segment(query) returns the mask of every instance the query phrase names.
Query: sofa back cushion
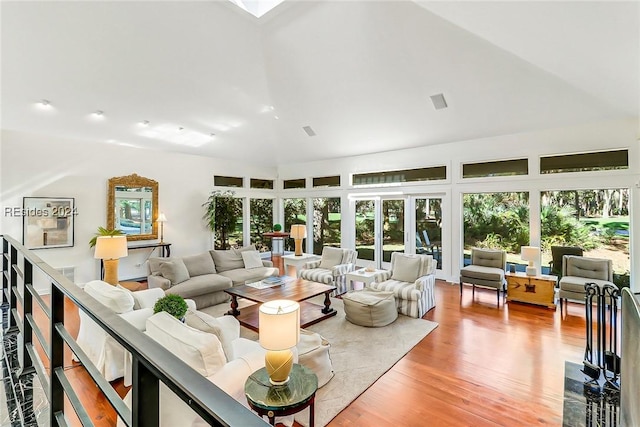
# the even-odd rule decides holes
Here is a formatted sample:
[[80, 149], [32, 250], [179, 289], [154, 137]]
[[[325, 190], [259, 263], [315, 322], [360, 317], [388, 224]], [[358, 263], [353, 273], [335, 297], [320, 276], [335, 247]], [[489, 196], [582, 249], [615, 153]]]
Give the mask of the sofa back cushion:
[[160, 275], [160, 265], [162, 262], [171, 261], [173, 260], [173, 258], [163, 257], [150, 257], [148, 260], [148, 271], [149, 275]]
[[217, 272], [222, 272], [237, 269], [245, 268], [242, 256], [242, 252], [247, 251], [256, 251], [254, 244], [240, 249], [220, 250], [210, 250], [211, 257], [213, 258]]
[[116, 313], [125, 313], [133, 310], [135, 302], [133, 295], [126, 289], [114, 286], [100, 280], [94, 280], [85, 284], [84, 291], [104, 305], [111, 309]]
[[341, 264], [344, 253], [344, 249], [325, 246], [322, 251], [321, 264], [320, 262], [319, 268], [330, 269], [335, 266]]
[[182, 259], [188, 271], [190, 277], [193, 277], [208, 274], [215, 274], [216, 270], [215, 265], [213, 259], [209, 253], [206, 252], [201, 254], [197, 255], [183, 257]]
[[260, 255], [258, 251], [242, 251], [241, 255], [243, 259], [244, 268], [248, 269], [259, 268], [263, 267], [262, 261]]
[[226, 358], [219, 340], [216, 335], [200, 331], [188, 326], [166, 312], [158, 312], [146, 320], [146, 333], [179, 358], [201, 374], [205, 376], [210, 376], [226, 364]]
[[176, 285], [185, 281], [189, 279], [190, 277], [189, 273], [185, 264], [181, 258], [175, 258], [170, 261], [165, 261], [160, 264], [160, 271], [163, 277], [170, 280], [172, 286]]

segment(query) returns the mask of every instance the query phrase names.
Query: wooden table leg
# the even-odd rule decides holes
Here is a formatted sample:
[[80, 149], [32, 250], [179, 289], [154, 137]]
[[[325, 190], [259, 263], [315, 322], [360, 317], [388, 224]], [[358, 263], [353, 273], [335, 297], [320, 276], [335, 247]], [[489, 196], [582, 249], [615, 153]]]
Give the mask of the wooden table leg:
[[228, 315], [232, 315], [236, 317], [240, 314], [240, 311], [236, 308], [238, 308], [237, 296], [233, 295], [231, 297], [231, 304], [230, 309], [227, 313]]
[[315, 419], [315, 414], [314, 407], [315, 397], [314, 397], [311, 402], [309, 408], [310, 408], [309, 423], [309, 427], [314, 427]]
[[330, 307], [331, 303], [329, 293], [330, 295], [330, 292], [326, 292], [325, 294], [324, 307], [321, 311], [322, 311], [322, 313], [326, 314], [330, 313], [334, 311], [334, 309]]

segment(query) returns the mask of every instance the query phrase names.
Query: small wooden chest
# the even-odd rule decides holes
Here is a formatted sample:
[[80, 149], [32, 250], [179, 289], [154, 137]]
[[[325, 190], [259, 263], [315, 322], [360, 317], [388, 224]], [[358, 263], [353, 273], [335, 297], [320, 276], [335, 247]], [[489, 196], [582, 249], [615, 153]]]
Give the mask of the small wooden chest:
[[545, 306], [554, 309], [556, 308], [555, 299], [555, 285], [557, 281], [557, 276], [546, 275], [528, 276], [523, 273], [506, 273], [507, 285], [507, 301], [516, 301]]

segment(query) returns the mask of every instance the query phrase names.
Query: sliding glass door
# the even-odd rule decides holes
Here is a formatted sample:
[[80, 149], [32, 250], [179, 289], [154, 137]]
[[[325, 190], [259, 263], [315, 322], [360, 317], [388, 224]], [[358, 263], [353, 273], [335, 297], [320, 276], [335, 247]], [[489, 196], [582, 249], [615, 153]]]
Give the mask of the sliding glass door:
[[432, 255], [437, 264], [437, 269], [442, 269], [442, 196], [417, 196], [412, 198], [415, 215], [412, 219], [412, 229], [409, 235], [415, 235], [415, 253]]
[[358, 265], [390, 268], [391, 252], [405, 252], [405, 199], [375, 198], [372, 199], [355, 200], [355, 241], [358, 254]]

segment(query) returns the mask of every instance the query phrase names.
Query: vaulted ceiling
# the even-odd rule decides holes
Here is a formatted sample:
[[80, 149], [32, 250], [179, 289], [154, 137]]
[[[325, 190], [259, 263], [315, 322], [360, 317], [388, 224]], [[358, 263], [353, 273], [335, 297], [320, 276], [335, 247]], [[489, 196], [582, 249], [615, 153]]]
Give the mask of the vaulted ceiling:
[[[274, 165], [292, 162], [355, 155], [612, 119], [638, 117], [640, 86], [640, 8], [638, 2], [598, 2], [286, 1], [259, 19], [226, 1], [58, 2], [2, 2], [2, 127], [64, 137], [174, 151]], [[442, 93], [450, 107], [436, 111], [429, 96]], [[51, 102], [51, 108], [43, 108], [36, 103], [44, 98]], [[302, 128], [309, 125], [317, 135], [310, 137]], [[105, 113], [101, 119], [90, 114], [99, 109]]]

